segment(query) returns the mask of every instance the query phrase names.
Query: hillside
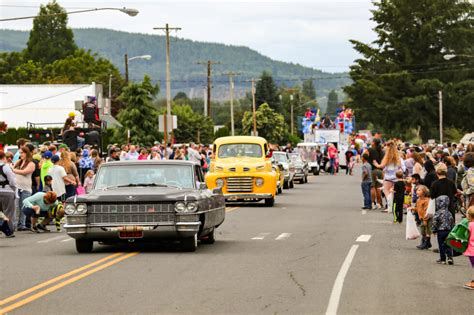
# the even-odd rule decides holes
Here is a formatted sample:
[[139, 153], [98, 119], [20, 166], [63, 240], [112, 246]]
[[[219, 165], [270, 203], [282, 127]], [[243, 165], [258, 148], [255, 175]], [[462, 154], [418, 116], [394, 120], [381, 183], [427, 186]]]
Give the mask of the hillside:
[[[196, 96], [202, 95], [206, 82], [206, 70], [205, 65], [198, 65], [198, 61], [214, 60], [222, 63], [214, 66], [213, 76], [214, 98], [226, 98], [228, 87], [228, 78], [223, 74], [228, 71], [233, 71], [242, 74], [234, 78], [238, 96], [250, 89], [250, 83], [246, 81], [250, 78], [259, 76], [265, 70], [270, 71], [278, 84], [284, 84], [291, 86], [306, 78], [314, 78], [318, 96], [324, 96], [333, 88], [337, 89], [351, 82], [342, 74], [330, 74], [296, 64], [273, 60], [247, 47], [201, 42], [177, 38], [173, 38], [171, 42], [171, 61], [172, 87], [174, 91], [182, 90], [189, 94]], [[161, 35], [153, 35], [139, 34], [103, 29], [74, 29], [75, 39], [78, 46], [92, 51], [112, 61], [120, 70], [124, 73], [124, 54], [128, 53], [129, 57], [140, 55], [149, 54], [153, 56], [151, 61], [139, 60], [134, 60], [129, 63], [129, 76], [131, 80], [139, 80], [146, 73], [158, 81], [164, 83], [165, 75], [165, 37]], [[25, 48], [29, 33], [25, 31], [0, 30], [0, 51], [19, 51]]]

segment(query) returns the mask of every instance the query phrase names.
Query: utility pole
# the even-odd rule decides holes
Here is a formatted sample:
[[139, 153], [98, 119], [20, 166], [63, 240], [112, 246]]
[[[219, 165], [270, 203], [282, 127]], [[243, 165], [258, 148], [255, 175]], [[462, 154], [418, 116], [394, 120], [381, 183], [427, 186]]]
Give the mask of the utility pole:
[[234, 120], [233, 98], [234, 96], [234, 85], [233, 78], [234, 76], [239, 74], [240, 73], [232, 72], [228, 72], [224, 74], [229, 76], [230, 90], [230, 98], [231, 124], [231, 135], [233, 136], [235, 135]]
[[[160, 30], [164, 30], [166, 34], [166, 92], [167, 104], [166, 111], [164, 117], [164, 137], [165, 143], [169, 143], [167, 141], [168, 125], [167, 127], [168, 121], [168, 116], [171, 115], [171, 95], [170, 72], [170, 38], [169, 34], [170, 30], [178, 31], [182, 29], [178, 27], [171, 28], [168, 23], [163, 27], [157, 27], [153, 29]], [[171, 125], [171, 134], [173, 131], [173, 121], [174, 120], [170, 119]], [[172, 140], [170, 138], [170, 143]]]
[[125, 64], [125, 85], [128, 85], [129, 78], [128, 69], [128, 55], [126, 52], [124, 56]]
[[443, 142], [443, 105], [442, 92], [440, 89], [438, 94], [439, 102], [439, 139], [440, 137], [439, 143], [442, 144]]
[[[288, 89], [283, 89], [287, 92], [291, 93], [290, 96], [290, 109], [291, 131], [292, 136], [294, 133], [294, 106], [293, 102], [294, 98], [294, 93], [298, 91], [298, 89], [292, 88], [286, 88]], [[283, 96], [281, 95], [280, 94], [280, 98], [281, 102], [283, 100]]]
[[206, 64], [207, 66], [207, 116], [212, 117], [211, 108], [211, 98], [212, 80], [211, 82], [212, 69], [211, 69], [213, 64], [220, 64], [220, 62], [216, 61], [209, 60], [206, 62], [199, 62], [196, 64]]
[[256, 136], [257, 136], [257, 132], [256, 115], [256, 111], [255, 90], [255, 79], [252, 78], [251, 82], [252, 84], [251, 90], [252, 94], [252, 99], [253, 117], [253, 135]]
[[111, 73], [109, 76], [109, 99], [111, 102], [112, 94], [112, 77], [113, 77]]

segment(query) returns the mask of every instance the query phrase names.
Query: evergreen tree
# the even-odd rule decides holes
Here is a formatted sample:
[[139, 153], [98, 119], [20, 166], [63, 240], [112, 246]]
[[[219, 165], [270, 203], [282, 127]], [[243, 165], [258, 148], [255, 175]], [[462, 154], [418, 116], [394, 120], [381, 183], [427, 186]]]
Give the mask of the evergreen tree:
[[256, 85], [256, 92], [255, 97], [256, 101], [256, 105], [258, 108], [261, 104], [266, 103], [273, 109], [280, 113], [282, 112], [282, 110], [279, 98], [277, 86], [276, 85], [271, 74], [266, 71], [264, 71]]
[[151, 145], [159, 139], [158, 132], [158, 110], [152, 104], [152, 100], [159, 91], [158, 85], [152, 85], [150, 77], [145, 76], [142, 83], [130, 83], [123, 91], [119, 98], [122, 101], [126, 104], [125, 108], [121, 110], [117, 117], [122, 126], [116, 133], [115, 138], [117, 142], [122, 143], [126, 141], [127, 130], [130, 130], [130, 142], [136, 144], [147, 145]]
[[329, 115], [335, 115], [338, 103], [338, 95], [336, 91], [332, 89], [328, 96], [328, 99], [326, 111]]
[[65, 10], [54, 0], [45, 6], [41, 5], [39, 15], [33, 19], [33, 28], [30, 33], [30, 35], [25, 52], [26, 58], [44, 64], [48, 64], [60, 59], [62, 59], [73, 53], [77, 48], [72, 30], [67, 27], [68, 18]]
[[312, 79], [307, 79], [309, 80], [304, 81], [302, 87], [302, 91], [303, 95], [312, 100], [316, 99], [316, 92], [314, 84]]
[[[444, 91], [444, 119], [446, 126], [470, 129], [474, 115], [474, 59], [467, 56], [473, 55], [474, 30], [474, 14], [473, 5], [467, 1], [455, 0], [384, 0], [374, 3], [377, 7], [373, 12], [372, 20], [376, 23], [375, 31], [378, 38], [370, 45], [352, 39], [353, 46], [363, 57], [357, 60], [350, 73], [354, 83], [344, 89], [352, 100], [350, 105], [356, 109], [359, 121], [370, 122], [379, 130], [383, 130], [390, 136], [399, 136], [410, 128], [421, 130], [421, 137], [425, 140], [437, 134], [438, 122], [438, 90]], [[459, 56], [448, 61], [443, 57], [447, 54], [454, 54]]]

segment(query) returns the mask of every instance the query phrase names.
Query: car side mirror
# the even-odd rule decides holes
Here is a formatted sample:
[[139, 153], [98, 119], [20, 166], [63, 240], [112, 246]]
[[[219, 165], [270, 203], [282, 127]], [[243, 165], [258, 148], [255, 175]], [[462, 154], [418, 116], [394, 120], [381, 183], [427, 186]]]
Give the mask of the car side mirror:
[[213, 194], [222, 194], [222, 188], [214, 188], [212, 191]]

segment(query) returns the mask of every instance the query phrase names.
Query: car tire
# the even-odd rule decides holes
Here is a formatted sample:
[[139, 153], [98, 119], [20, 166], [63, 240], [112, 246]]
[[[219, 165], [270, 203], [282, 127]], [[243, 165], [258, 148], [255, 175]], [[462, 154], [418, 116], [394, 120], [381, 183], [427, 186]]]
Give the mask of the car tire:
[[283, 188], [280, 186], [278, 189], [278, 194], [282, 194], [283, 192]]
[[313, 170], [313, 175], [318, 176], [320, 174], [320, 170], [318, 169], [314, 171]]
[[182, 251], [187, 252], [195, 252], [197, 248], [197, 235], [194, 235], [194, 236], [181, 239], [181, 247]]
[[211, 232], [204, 237], [204, 239], [201, 239], [201, 243], [204, 244], [214, 244], [215, 242], [215, 229], [213, 229], [212, 232]]
[[284, 190], [285, 189], [289, 189], [290, 187], [289, 186], [289, 182], [285, 181], [283, 185]]
[[275, 202], [275, 198], [273, 197], [270, 199], [265, 199], [265, 205], [268, 207], [273, 207]]
[[93, 241], [89, 240], [77, 239], [75, 241], [77, 253], [88, 253], [92, 252], [93, 248]]
[[289, 188], [294, 188], [294, 180], [292, 180], [289, 184]]

